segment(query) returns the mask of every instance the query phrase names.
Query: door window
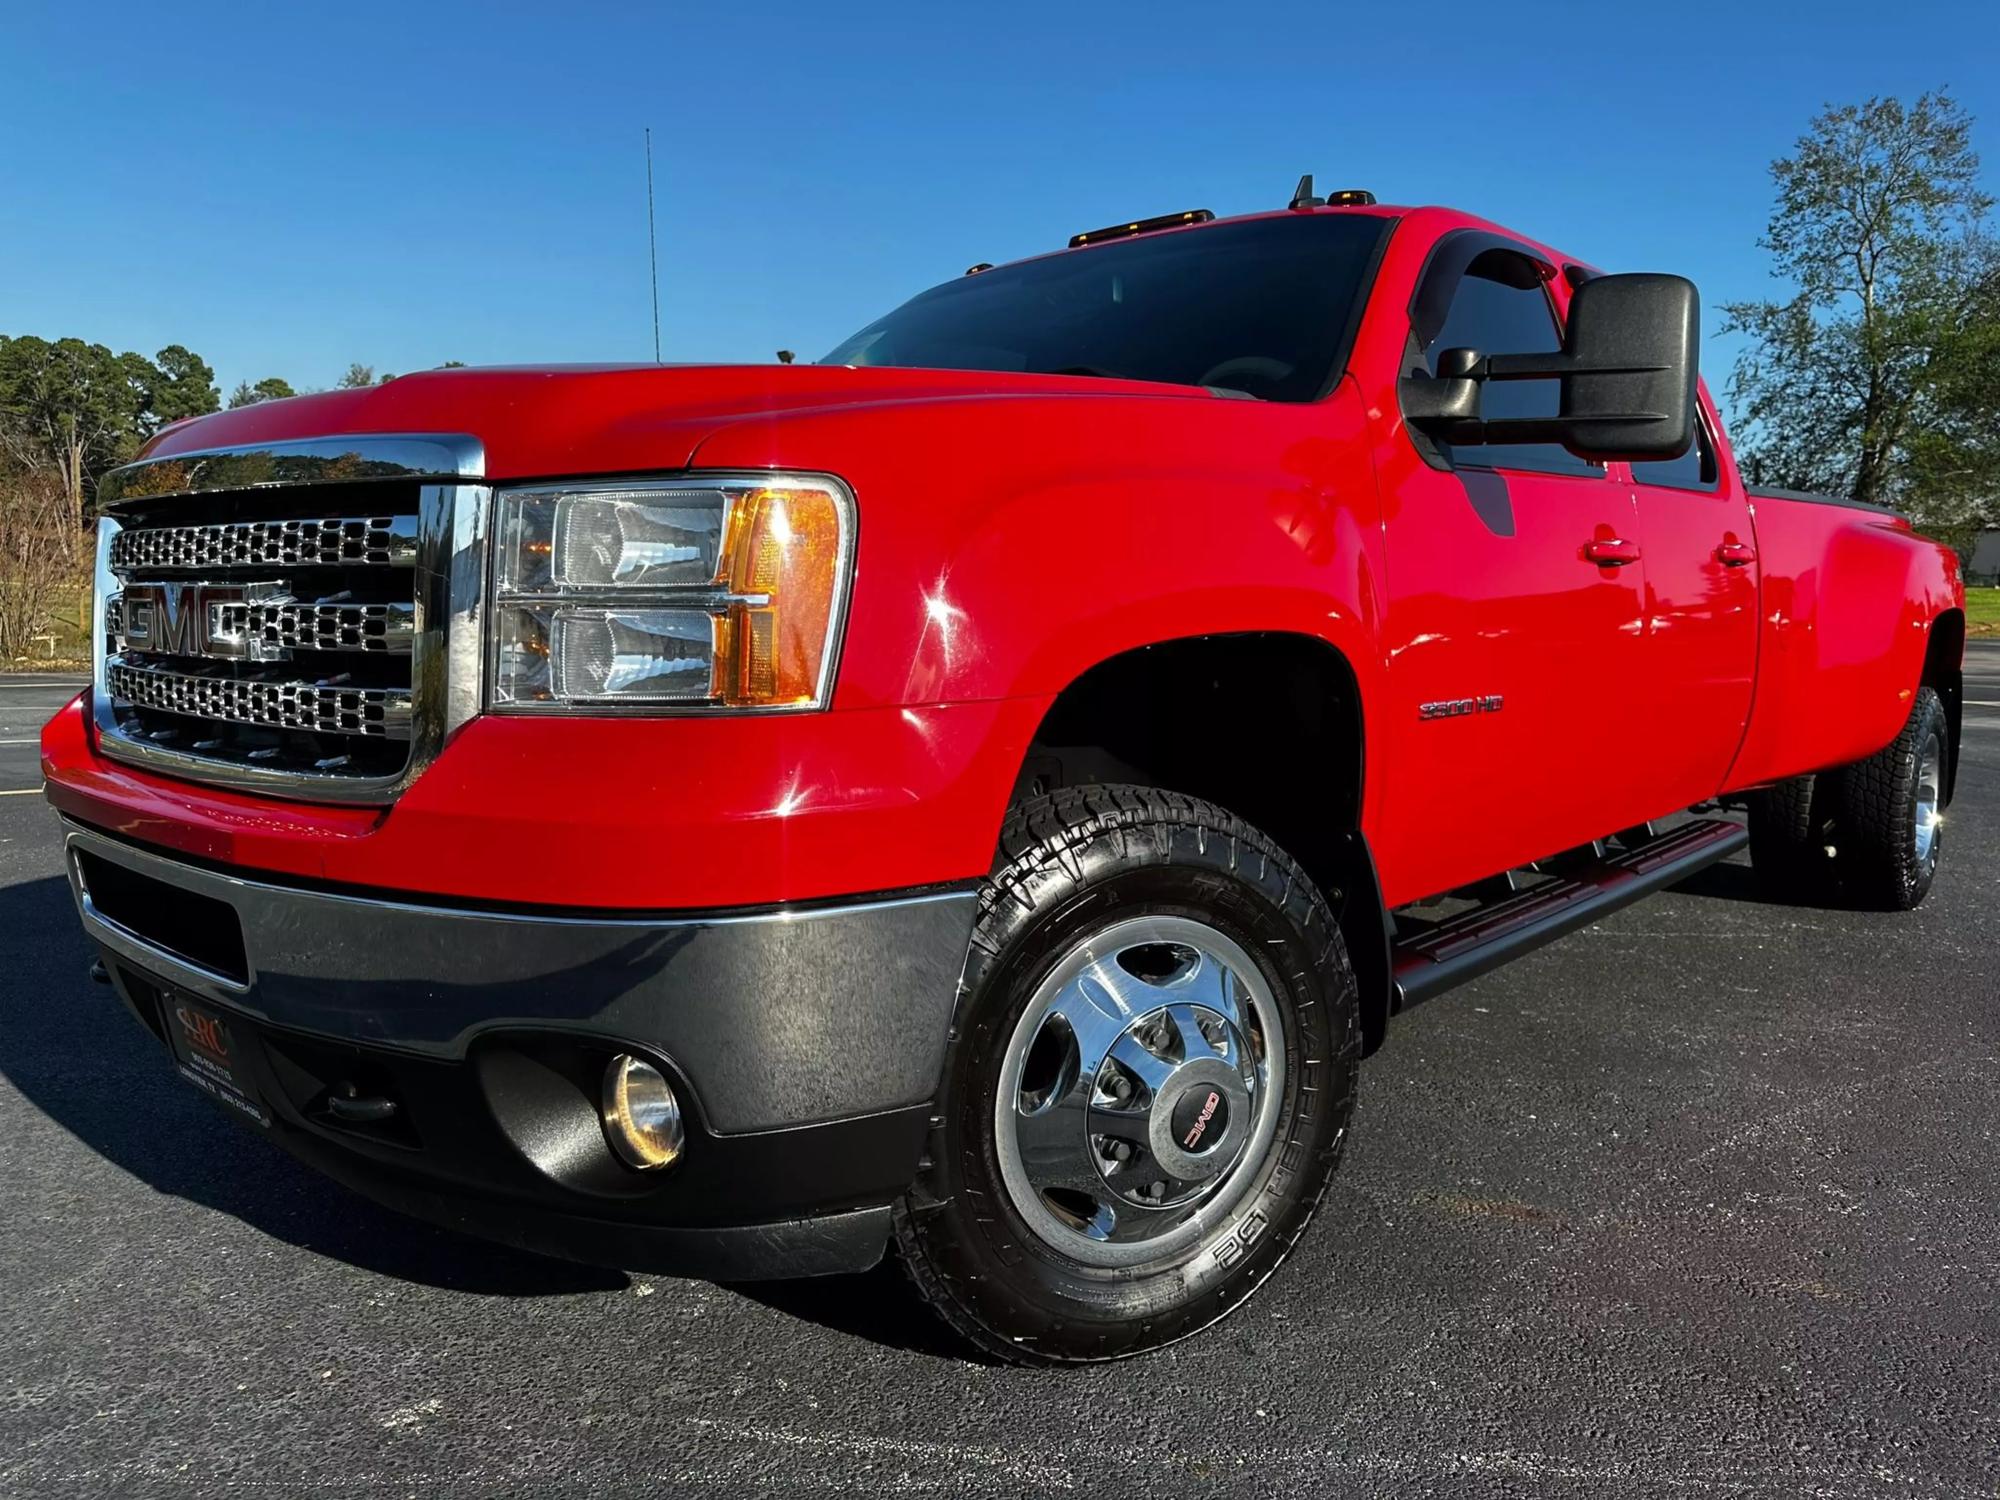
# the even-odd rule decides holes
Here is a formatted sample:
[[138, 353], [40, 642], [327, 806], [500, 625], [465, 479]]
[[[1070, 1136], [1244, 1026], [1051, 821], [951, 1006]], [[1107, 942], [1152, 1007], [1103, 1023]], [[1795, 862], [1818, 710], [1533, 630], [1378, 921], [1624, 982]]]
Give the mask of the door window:
[[1633, 462], [1630, 466], [1633, 481], [1638, 484], [1712, 493], [1720, 488], [1719, 467], [1713, 447], [1705, 432], [1705, 418], [1697, 421], [1694, 440], [1685, 454], [1673, 460]]
[[[1481, 252], [1465, 266], [1435, 334], [1420, 350], [1424, 369], [1435, 376], [1440, 354], [1451, 348], [1472, 348], [1483, 354], [1557, 352], [1561, 347], [1560, 333], [1539, 266], [1523, 254], [1496, 248]], [[1559, 444], [1437, 445], [1453, 465], [1603, 477], [1602, 468], [1575, 457]], [[1554, 417], [1560, 413], [1558, 380], [1484, 381], [1481, 388], [1481, 416], [1488, 419]]]

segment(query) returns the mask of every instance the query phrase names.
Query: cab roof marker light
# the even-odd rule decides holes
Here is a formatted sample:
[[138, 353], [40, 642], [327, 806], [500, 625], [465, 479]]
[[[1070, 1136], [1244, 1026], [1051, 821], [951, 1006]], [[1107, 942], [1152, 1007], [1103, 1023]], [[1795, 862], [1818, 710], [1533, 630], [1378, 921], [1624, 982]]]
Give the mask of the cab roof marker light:
[[1068, 241], [1069, 248], [1076, 248], [1160, 230], [1210, 222], [1216, 217], [1209, 209], [1195, 209], [1156, 217], [1077, 234]]
[[1294, 211], [1306, 211], [1323, 206], [1342, 207], [1368, 206], [1377, 203], [1377, 197], [1370, 191], [1361, 189], [1348, 189], [1335, 191], [1323, 198], [1315, 196], [1313, 174], [1302, 175], [1287, 206]]

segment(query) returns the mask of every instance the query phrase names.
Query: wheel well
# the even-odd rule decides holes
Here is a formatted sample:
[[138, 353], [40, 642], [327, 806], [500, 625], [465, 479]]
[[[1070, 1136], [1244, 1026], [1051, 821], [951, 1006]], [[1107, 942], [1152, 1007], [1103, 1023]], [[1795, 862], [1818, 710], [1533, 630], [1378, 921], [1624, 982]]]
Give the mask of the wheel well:
[[1930, 631], [1921, 681], [1939, 693], [1947, 719], [1949, 740], [1945, 796], [1948, 804], [1954, 792], [1958, 765], [1962, 715], [1962, 669], [1966, 632], [1965, 615], [1956, 609], [1941, 613], [1934, 621]]
[[1128, 782], [1178, 791], [1223, 806], [1267, 834], [1301, 864], [1324, 891], [1340, 920], [1361, 989], [1365, 1050], [1378, 1045], [1388, 1009], [1389, 979], [1386, 918], [1367, 845], [1359, 832], [1364, 763], [1362, 704], [1353, 670], [1337, 649], [1312, 637], [1283, 633], [1246, 633], [1177, 639], [1134, 649], [1093, 666], [1064, 689], [1046, 715], [1023, 761], [1014, 801], [1070, 785]]

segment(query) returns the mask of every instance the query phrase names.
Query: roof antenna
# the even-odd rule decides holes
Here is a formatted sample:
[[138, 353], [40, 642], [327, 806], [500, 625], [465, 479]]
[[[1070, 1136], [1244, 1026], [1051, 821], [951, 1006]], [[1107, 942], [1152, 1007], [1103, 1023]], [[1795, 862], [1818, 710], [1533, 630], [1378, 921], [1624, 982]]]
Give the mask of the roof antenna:
[[1313, 195], [1313, 175], [1309, 173], [1301, 176], [1288, 207], [1293, 210], [1301, 210], [1315, 208], [1324, 205], [1325, 200]]
[[653, 165], [649, 126], [645, 130], [645, 148], [647, 179], [649, 245], [649, 266], [652, 290], [653, 332], [655, 363], [660, 363], [659, 306], [657, 276], [657, 252], [654, 206]]

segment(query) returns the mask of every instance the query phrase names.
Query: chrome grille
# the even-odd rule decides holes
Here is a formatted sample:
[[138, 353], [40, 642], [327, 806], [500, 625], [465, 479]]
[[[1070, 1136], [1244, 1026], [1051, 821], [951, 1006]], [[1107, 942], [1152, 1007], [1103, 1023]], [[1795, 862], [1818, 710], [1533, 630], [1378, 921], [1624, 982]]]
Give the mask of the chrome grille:
[[409, 566], [416, 557], [416, 516], [353, 517], [247, 521], [193, 526], [166, 526], [122, 531], [113, 541], [109, 565], [119, 573], [201, 571], [239, 567], [362, 566]]
[[113, 697], [132, 705], [190, 718], [325, 734], [407, 739], [410, 731], [411, 699], [407, 689], [359, 688], [322, 682], [264, 681], [132, 666], [119, 662], [109, 668], [109, 684]]
[[100, 627], [95, 666], [94, 712], [104, 753], [167, 774], [310, 801], [384, 802], [394, 798], [478, 708], [488, 489], [478, 480], [484, 457], [473, 439], [444, 435], [330, 438], [145, 460], [107, 476], [96, 585]]
[[257, 654], [266, 659], [275, 654], [304, 650], [308, 651], [408, 653], [414, 639], [414, 606], [401, 602], [380, 604], [292, 603], [225, 604], [218, 607], [218, 621], [225, 634], [246, 639], [262, 649]]

